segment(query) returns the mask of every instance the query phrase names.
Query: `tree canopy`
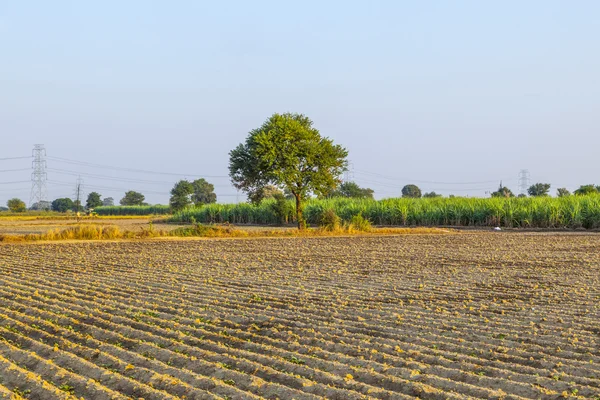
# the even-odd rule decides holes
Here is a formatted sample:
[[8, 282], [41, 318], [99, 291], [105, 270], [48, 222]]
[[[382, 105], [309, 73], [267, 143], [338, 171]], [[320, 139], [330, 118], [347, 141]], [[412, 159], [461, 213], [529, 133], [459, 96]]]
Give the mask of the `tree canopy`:
[[214, 190], [214, 185], [208, 182], [203, 178], [192, 181], [192, 190], [191, 201], [197, 206], [205, 204], [209, 204], [217, 202], [217, 196]]
[[124, 197], [120, 200], [120, 204], [123, 206], [131, 206], [144, 205], [145, 196], [142, 194], [138, 192], [134, 191], [127, 191]]
[[87, 210], [92, 209], [103, 205], [100, 194], [96, 192], [90, 192], [87, 198], [86, 205]]
[[558, 188], [557, 191], [557, 196], [560, 197], [566, 197], [571, 195], [570, 191], [565, 188]]
[[7, 201], [7, 206], [10, 211], [18, 213], [19, 212], [25, 212], [26, 210], [26, 206], [25, 202], [20, 199], [16, 198], [11, 199]]
[[491, 196], [494, 197], [504, 197], [506, 198], [515, 197], [512, 191], [507, 187], [503, 186], [502, 182], [501, 181], [498, 190], [492, 193]]
[[357, 183], [353, 182], [344, 182], [335, 190], [329, 193], [328, 197], [343, 197], [352, 198], [369, 199], [373, 199], [374, 190], [368, 188], [364, 188], [360, 187]]
[[114, 206], [114, 198], [110, 197], [107, 197], [102, 200], [102, 206]]
[[545, 183], [536, 183], [528, 188], [528, 193], [530, 196], [537, 197], [547, 196], [549, 195], [549, 191], [551, 187], [551, 184]]
[[430, 192], [428, 192], [424, 194], [423, 195], [424, 198], [433, 198], [442, 197], [442, 195], [440, 194], [438, 194], [434, 191]]
[[189, 206], [192, 202], [190, 198], [193, 192], [193, 187], [191, 183], [186, 180], [181, 180], [176, 183], [171, 191], [171, 197], [169, 203], [172, 210], [176, 212], [184, 209]]
[[46, 211], [51, 209], [51, 202], [42, 200], [33, 204], [30, 206], [30, 210], [41, 211]]
[[417, 186], [413, 184], [407, 184], [409, 185], [405, 185], [402, 189], [402, 197], [411, 198], [420, 198], [422, 195], [421, 189]]
[[588, 184], [590, 185], [583, 185], [574, 192], [575, 195], [586, 195], [595, 194], [599, 193], [598, 187], [592, 184]]
[[348, 151], [339, 145], [335, 145], [331, 139], [322, 136], [309, 118], [301, 114], [284, 113], [286, 114], [274, 114], [259, 127], [251, 131], [245, 141], [230, 152], [229, 170], [232, 183], [237, 188], [247, 193], [251, 197], [268, 184], [288, 189], [293, 195], [296, 201], [296, 214], [299, 229], [304, 228], [303, 207], [304, 201], [312, 193], [324, 196], [339, 185], [340, 181], [339, 177], [346, 168]]
[[58, 212], [66, 212], [75, 208], [75, 205], [73, 201], [69, 198], [60, 198], [54, 200], [51, 205], [52, 210]]

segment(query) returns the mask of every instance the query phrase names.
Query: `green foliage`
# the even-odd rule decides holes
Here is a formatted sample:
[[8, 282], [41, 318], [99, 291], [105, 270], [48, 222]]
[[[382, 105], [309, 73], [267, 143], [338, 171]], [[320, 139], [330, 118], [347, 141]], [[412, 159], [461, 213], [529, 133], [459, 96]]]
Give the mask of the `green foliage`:
[[214, 192], [214, 185], [207, 182], [203, 177], [192, 182], [192, 186], [193, 190], [191, 199], [193, 203], [197, 206], [207, 204], [216, 203], [217, 199], [217, 196]]
[[138, 192], [134, 191], [127, 191], [124, 197], [120, 200], [120, 204], [123, 206], [139, 206], [144, 205], [145, 196], [142, 194]]
[[372, 226], [369, 220], [363, 217], [361, 213], [357, 215], [353, 216], [350, 221], [350, 226], [351, 230], [366, 232], [370, 231], [372, 228]]
[[599, 192], [598, 188], [594, 185], [590, 184], [591, 185], [584, 185], [577, 189], [574, 193], [576, 195], [583, 195], [598, 194]]
[[101, 206], [114, 206], [114, 199], [111, 197], [107, 197], [103, 199], [102, 202]]
[[8, 207], [0, 206], [0, 212], [9, 211], [9, 208]]
[[63, 213], [74, 209], [74, 205], [73, 201], [69, 198], [58, 198], [60, 199], [56, 199], [51, 203], [51, 207], [52, 211], [61, 212]]
[[186, 180], [181, 180], [175, 184], [171, 191], [171, 197], [169, 202], [171, 209], [175, 212], [180, 211], [184, 209], [189, 206], [192, 202], [191, 197], [194, 189], [191, 183]]
[[133, 216], [156, 215], [163, 215], [170, 214], [171, 210], [170, 206], [166, 205], [147, 205], [145, 206], [105, 206], [99, 207], [94, 210], [97, 215], [102, 216]]
[[336, 231], [340, 229], [341, 225], [341, 220], [339, 216], [338, 216], [333, 208], [327, 208], [322, 214], [319, 221], [319, 225], [326, 230], [331, 231]]
[[293, 212], [293, 208], [288, 200], [284, 196], [282, 193], [275, 193], [271, 198], [275, 200], [271, 204], [272, 209], [277, 219], [277, 223], [281, 225], [288, 223], [289, 215]]
[[528, 188], [528, 194], [533, 197], [548, 196], [551, 185], [547, 183], [536, 183]]
[[258, 189], [252, 193], [249, 193], [248, 200], [253, 204], [259, 204], [262, 200], [268, 199], [275, 198], [276, 195], [280, 195], [286, 197], [280, 189], [273, 185], [267, 185]]
[[408, 184], [410, 185], [405, 185], [402, 189], [402, 197], [407, 198], [420, 198], [422, 195], [421, 191], [419, 187], [413, 184]]
[[94, 209], [97, 207], [102, 206], [103, 202], [102, 204], [101, 196], [99, 193], [95, 192], [90, 192], [87, 198], [86, 205], [87, 210], [88, 209]]
[[8, 209], [12, 212], [18, 213], [27, 211], [26, 210], [26, 206], [25, 202], [17, 198], [13, 198], [7, 201], [7, 205]]
[[350, 198], [369, 199], [373, 199], [374, 190], [367, 188], [362, 188], [354, 182], [344, 182], [335, 190], [329, 193], [327, 197], [345, 197]]
[[229, 167], [231, 179], [235, 187], [242, 190], [252, 197], [265, 186], [270, 184], [288, 189], [296, 199], [296, 218], [299, 229], [305, 226], [303, 211], [304, 201], [313, 193], [325, 195], [335, 188], [339, 183], [338, 177], [346, 168], [347, 151], [339, 145], [334, 145], [332, 140], [321, 136], [318, 130], [314, 128], [311, 120], [304, 115], [288, 113], [284, 114], [274, 114], [260, 127], [251, 131], [245, 141], [230, 152], [230, 162]]
[[[310, 224], [318, 225], [325, 210], [332, 208], [343, 223], [350, 223], [354, 216], [361, 215], [374, 224], [385, 226], [448, 226], [545, 228], [600, 228], [600, 195], [574, 196], [557, 198], [545, 197], [507, 198], [503, 197], [483, 198], [429, 198], [425, 199], [399, 198], [380, 200], [351, 199], [341, 198], [308, 200], [305, 207], [305, 218]], [[171, 217], [172, 222], [191, 222], [191, 218], [202, 223], [263, 224], [277, 224], [279, 220], [273, 209], [274, 200], [266, 200], [255, 206], [247, 203], [235, 204], [211, 204], [198, 209], [187, 209]], [[295, 222], [294, 201], [289, 201], [290, 212], [288, 216], [288, 222]]]
[[571, 195], [570, 191], [565, 188], [558, 188], [557, 191], [557, 196], [560, 197], [564, 197], [569, 196]]
[[424, 194], [423, 195], [424, 198], [431, 198], [442, 197], [442, 195], [437, 193], [433, 191], [432, 192], [428, 192]]
[[29, 209], [33, 211], [47, 211], [51, 209], [51, 202], [45, 201], [40, 201], [31, 205]]
[[501, 181], [498, 190], [492, 193], [491, 196], [494, 197], [499, 197], [508, 198], [515, 197], [512, 191], [508, 188], [502, 185]]

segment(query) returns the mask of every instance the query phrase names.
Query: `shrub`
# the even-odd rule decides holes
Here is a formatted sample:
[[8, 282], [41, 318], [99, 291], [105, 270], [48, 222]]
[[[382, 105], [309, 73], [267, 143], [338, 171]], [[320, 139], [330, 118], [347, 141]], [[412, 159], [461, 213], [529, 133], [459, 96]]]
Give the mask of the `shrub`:
[[341, 220], [339, 216], [338, 216], [333, 208], [327, 208], [322, 214], [320, 219], [319, 224], [322, 228], [328, 231], [335, 231], [341, 229]]
[[370, 231], [372, 228], [372, 226], [369, 220], [364, 218], [361, 214], [352, 217], [350, 221], [350, 230], [352, 230], [366, 232]]

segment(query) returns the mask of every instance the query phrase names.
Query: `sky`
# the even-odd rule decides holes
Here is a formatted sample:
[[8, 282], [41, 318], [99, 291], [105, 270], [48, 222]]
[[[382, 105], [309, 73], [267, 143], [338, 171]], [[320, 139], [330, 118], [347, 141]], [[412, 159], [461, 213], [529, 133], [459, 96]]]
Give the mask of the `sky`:
[[169, 190], [177, 180], [204, 177], [214, 185], [220, 202], [245, 201], [243, 193], [238, 194], [228, 179], [229, 152], [274, 112], [297, 112], [309, 116], [321, 133], [347, 148], [351, 165], [347, 178], [374, 190], [377, 198], [398, 196], [403, 185], [415, 182], [424, 191], [467, 196], [485, 196], [502, 182], [518, 193], [519, 170], [530, 170], [531, 183], [546, 182], [573, 190], [583, 184], [600, 183], [598, 161], [600, 114], [600, 2], [594, 0], [573, 2], [544, 0], [489, 2], [459, 0], [455, 1], [213, 1], [16, 1], [0, 0], [0, 206], [13, 196], [30, 201], [31, 158], [5, 159], [31, 156], [34, 144], [45, 144], [49, 198], [72, 197], [78, 176], [82, 178], [85, 192], [97, 191], [118, 201], [127, 189], [142, 191], [149, 203], [168, 203]]

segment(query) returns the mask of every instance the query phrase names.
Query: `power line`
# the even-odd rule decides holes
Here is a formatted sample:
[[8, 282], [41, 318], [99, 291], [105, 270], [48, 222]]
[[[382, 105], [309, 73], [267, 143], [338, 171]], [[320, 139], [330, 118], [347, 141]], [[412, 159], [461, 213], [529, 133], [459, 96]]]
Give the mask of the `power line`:
[[30, 168], [22, 168], [18, 169], [14, 169], [0, 170], [0, 173], [5, 172], [12, 172], [25, 171], [29, 171], [32, 169]]
[[154, 171], [131, 168], [118, 167], [114, 166], [85, 162], [63, 158], [57, 157], [47, 157], [49, 159], [59, 162], [95, 168], [110, 169], [120, 171], [124, 171], [141, 173], [152, 174], [175, 176], [181, 177], [183, 176], [211, 178], [229, 178], [229, 176], [207, 175], [188, 174], [186, 173], [183, 174], [158, 171]]
[[30, 159], [33, 157], [31, 156], [26, 156], [24, 157], [8, 157], [0, 158], [0, 161], [10, 160], [25, 159]]
[[[61, 174], [76, 176], [83, 176], [106, 180], [125, 182], [137, 183], [148, 184], [163, 184], [171, 185], [174, 183], [171, 181], [159, 181], [138, 179], [115, 177], [104, 175], [85, 173], [70, 170], [51, 168], [47, 168], [48, 171], [55, 172]], [[216, 185], [216, 187], [225, 187], [225, 185]], [[230, 187], [227, 184], [226, 187]]]
[[29, 183], [32, 181], [27, 180], [25, 181], [20, 181], [4, 182], [0, 182], [0, 184], [14, 184], [25, 183]]
[[399, 181], [419, 183], [439, 184], [448, 185], [470, 185], [481, 184], [494, 183], [499, 180], [478, 181], [468, 182], [452, 182], [434, 181], [420, 180], [408, 178], [400, 177], [392, 177], [377, 173], [359, 170], [354, 170], [354, 172], [360, 174], [365, 175], [369, 175], [386, 179], [390, 180]]

